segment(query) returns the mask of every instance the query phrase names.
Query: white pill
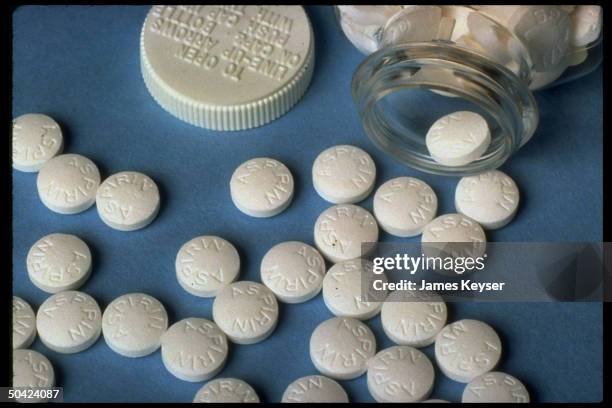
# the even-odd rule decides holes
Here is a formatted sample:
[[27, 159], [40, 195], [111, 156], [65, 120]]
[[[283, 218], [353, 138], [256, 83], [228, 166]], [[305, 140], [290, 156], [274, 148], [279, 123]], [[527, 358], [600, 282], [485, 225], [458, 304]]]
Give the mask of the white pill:
[[387, 291], [374, 291], [372, 284], [375, 279], [386, 283], [388, 278], [383, 274], [373, 275], [373, 264], [369, 260], [357, 258], [352, 260], [339, 262], [330, 268], [323, 281], [323, 299], [328, 309], [335, 315], [341, 317], [349, 317], [361, 320], [370, 319], [379, 313]]
[[558, 6], [537, 5], [535, 6], [520, 6], [508, 20], [507, 24], [526, 47], [531, 57], [534, 69], [539, 72], [549, 71], [561, 63], [569, 50], [571, 37], [571, 24], [569, 15]]
[[374, 217], [366, 210], [358, 206], [350, 204], [333, 206], [323, 211], [319, 216], [315, 224], [314, 231], [314, 241], [317, 248], [323, 255], [328, 260], [335, 263], [345, 260], [352, 259], [367, 255], [362, 253], [362, 243], [376, 243], [378, 239], [378, 226]]
[[213, 301], [213, 319], [219, 327], [228, 337], [233, 342], [239, 344], [252, 344], [265, 340], [274, 330], [278, 321], [279, 311], [278, 302], [273, 292], [265, 286], [259, 283], [247, 281], [239, 281], [225, 286]]
[[[451, 213], [439, 216], [433, 220], [425, 227], [421, 238], [422, 248], [425, 254], [429, 256], [438, 256], [444, 254], [444, 256], [469, 256], [476, 258], [484, 255], [486, 248], [486, 236], [484, 231], [478, 223], [470, 218], [462, 214]], [[455, 245], [448, 245], [448, 243], [458, 243]]]
[[382, 305], [381, 314], [382, 327], [386, 335], [395, 343], [419, 348], [428, 346], [434, 342], [438, 334], [446, 324], [447, 318], [447, 307], [441, 296], [434, 292], [424, 291], [409, 291], [399, 290], [391, 293]]
[[494, 369], [498, 364], [501, 357], [502, 347], [500, 339], [494, 329], [484, 322], [468, 319], [464, 319], [449, 324], [439, 333], [435, 342], [435, 358], [440, 369], [446, 376], [455, 381], [467, 383], [477, 377]]
[[[47, 358], [37, 351], [26, 349], [13, 350], [13, 368], [12, 387], [17, 388], [28, 388], [32, 389], [39, 388], [49, 388], [55, 386], [55, 375], [53, 366]], [[17, 398], [17, 402], [26, 402], [31, 403], [42, 402], [46, 402], [47, 398]]]
[[390, 402], [394, 403], [405, 402], [418, 402], [428, 398], [433, 388], [435, 375], [433, 365], [427, 356], [415, 348], [408, 346], [394, 346], [380, 351], [368, 362], [367, 379], [367, 385], [370, 393], [377, 402]]
[[294, 182], [291, 172], [284, 164], [276, 160], [268, 158], [254, 158], [240, 165], [234, 172], [230, 181], [231, 198], [235, 206], [245, 214], [255, 217], [271, 217], [280, 213], [289, 206], [293, 198]]
[[319, 324], [314, 330], [310, 339], [310, 357], [316, 369], [325, 375], [338, 380], [348, 380], [356, 378], [364, 374], [367, 369], [367, 361], [376, 354], [376, 341], [374, 335], [368, 326], [357, 319], [341, 317], [335, 317]]
[[13, 349], [17, 349], [28, 348], [33, 342], [36, 336], [36, 319], [35, 314], [31, 306], [25, 301], [17, 296], [13, 296], [12, 307], [12, 345]]
[[599, 38], [602, 27], [603, 15], [601, 6], [593, 5], [578, 5], [572, 13], [571, 16], [571, 43], [573, 47], [581, 47], [586, 46]]
[[89, 158], [76, 154], [63, 154], [48, 160], [42, 167], [37, 177], [37, 188], [39, 196], [44, 205], [53, 211], [62, 214], [74, 214], [82, 212], [91, 207], [96, 202], [96, 193], [100, 183], [100, 174], [97, 167]]
[[282, 301], [288, 303], [299, 303], [307, 301], [317, 295], [321, 290], [326, 270], [324, 259], [316, 249], [305, 243], [293, 241], [277, 244], [266, 253], [262, 259], [260, 271], [262, 282]]
[[161, 346], [161, 337], [168, 327], [168, 315], [161, 302], [149, 295], [140, 293], [132, 293], [118, 297], [109, 304], [103, 313], [102, 322], [102, 328], [103, 336], [108, 346], [117, 353], [127, 357], [140, 357], [148, 355], [156, 351]]
[[144, 174], [132, 171], [124, 171], [108, 177], [100, 186], [97, 192], [96, 203], [98, 213], [103, 222], [112, 228], [123, 231], [134, 231], [145, 227], [151, 223], [157, 215], [160, 207], [160, 195], [158, 187], [152, 179]]
[[207, 383], [196, 393], [193, 403], [260, 403], [259, 398], [254, 389], [244, 381], [236, 378], [218, 378]]
[[92, 255], [86, 243], [74, 235], [55, 233], [43, 237], [33, 245], [29, 251], [26, 259], [28, 275], [33, 284], [42, 290], [51, 293], [56, 293], [67, 290], [73, 290], [81, 287], [91, 274], [92, 264]]
[[382, 46], [388, 46], [411, 42], [425, 42], [434, 40], [437, 36], [440, 27], [441, 13], [441, 7], [426, 5], [410, 5], [405, 7], [399, 12], [394, 14], [387, 22], [383, 29], [382, 38]]
[[358, 147], [347, 145], [340, 145], [326, 149], [316, 157], [312, 170], [313, 185], [317, 193], [324, 199], [335, 204], [355, 203], [364, 200], [371, 192], [374, 186], [376, 174], [376, 167], [370, 155]]
[[426, 135], [426, 145], [429, 152], [434, 160], [442, 164], [449, 166], [461, 166], [473, 162], [482, 156], [486, 151], [489, 146], [491, 140], [489, 128], [486, 120], [480, 115], [476, 113], [468, 111], [459, 111], [444, 116], [436, 121], [431, 127]]
[[53, 119], [48, 116], [40, 114], [25, 114], [18, 117], [13, 120], [12, 134], [12, 165], [14, 169], [25, 172], [35, 172], [39, 170], [45, 162], [62, 152], [63, 148], [63, 138], [61, 130], [58, 124]]
[[381, 28], [377, 26], [369, 26], [370, 30], [366, 30], [366, 27], [361, 27], [355, 23], [352, 23], [349, 19], [342, 16], [340, 19], [341, 28], [349, 41], [362, 53], [366, 55], [375, 52], [378, 48], [378, 43], [373, 34]]
[[387, 181], [378, 188], [374, 196], [373, 205], [373, 212], [381, 228], [388, 233], [400, 237], [412, 237], [420, 234], [425, 226], [436, 216], [438, 205], [437, 196], [431, 187], [421, 180], [410, 177], [399, 177]]
[[228, 355], [228, 345], [227, 338], [214, 322], [202, 318], [186, 318], [173, 324], [161, 337], [161, 351], [163, 364], [170, 373], [182, 380], [192, 382], [204, 381], [213, 377], [223, 369]]
[[461, 178], [455, 192], [455, 206], [458, 212], [467, 216], [478, 222], [483, 227], [489, 229], [501, 228], [510, 222], [515, 215], [519, 204], [519, 190], [514, 181], [504, 173], [498, 170], [493, 170], [478, 175]]
[[282, 396], [282, 403], [348, 403], [349, 399], [346, 392], [339, 383], [332, 379], [321, 375], [310, 375], [296, 380], [289, 385]]
[[64, 291], [51, 296], [38, 309], [36, 322], [38, 334], [42, 342], [50, 349], [59, 353], [75, 353], [85, 350], [94, 344], [100, 336], [102, 326], [100, 309], [96, 301], [86, 293], [75, 291]]
[[353, 23], [364, 26], [368, 26], [372, 25], [381, 26], [385, 24], [388, 19], [398, 12], [402, 10], [402, 6], [398, 5], [391, 5], [385, 6], [381, 5], [371, 6], [343, 5], [339, 5], [338, 7], [343, 17], [347, 18]]
[[529, 394], [525, 386], [516, 378], [508, 374], [500, 372], [490, 372], [475, 378], [467, 384], [462, 395], [462, 403], [529, 403], [530, 399]]
[[190, 240], [181, 247], [177, 254], [175, 265], [177, 279], [182, 288], [192, 295], [203, 297], [215, 297], [224, 286], [236, 280], [240, 271], [240, 258], [237, 250], [230, 242], [217, 236], [200, 236]]

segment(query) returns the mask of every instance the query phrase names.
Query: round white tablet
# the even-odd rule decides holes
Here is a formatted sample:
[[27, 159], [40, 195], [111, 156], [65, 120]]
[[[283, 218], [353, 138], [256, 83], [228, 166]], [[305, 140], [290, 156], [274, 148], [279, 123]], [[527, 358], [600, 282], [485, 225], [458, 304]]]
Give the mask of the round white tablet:
[[321, 375], [310, 375], [296, 380], [289, 385], [282, 396], [282, 403], [348, 403], [349, 399], [346, 392], [339, 383], [332, 379]]
[[501, 228], [510, 222], [516, 213], [519, 202], [519, 190], [514, 181], [504, 173], [498, 170], [493, 170], [478, 175], [461, 178], [455, 192], [455, 206], [458, 212], [463, 214], [478, 222], [483, 227], [489, 229]]
[[378, 241], [378, 226], [373, 216], [366, 210], [358, 206], [350, 204], [333, 206], [323, 211], [319, 216], [314, 227], [314, 241], [316, 246], [326, 259], [335, 263], [345, 260], [348, 260], [367, 255], [362, 253], [362, 243], [373, 243]]
[[161, 346], [161, 337], [168, 327], [168, 316], [163, 304], [151, 296], [140, 293], [133, 293], [119, 296], [109, 304], [103, 313], [102, 322], [102, 332], [107, 345], [114, 351], [126, 357], [140, 357], [148, 355], [156, 351]]
[[455, 381], [466, 383], [479, 376], [494, 369], [500, 361], [502, 349], [500, 338], [492, 327], [483, 322], [469, 319], [463, 319], [447, 325], [438, 335], [435, 342], [435, 358], [440, 369], [446, 376]]
[[[424, 229], [421, 239], [423, 252], [429, 256], [469, 256], [475, 258], [484, 256], [486, 248], [486, 236], [484, 231], [478, 223], [465, 215], [455, 213], [442, 215], [431, 221]], [[456, 245], [449, 245], [449, 243], [456, 243]]]
[[247, 281], [239, 281], [225, 286], [213, 301], [213, 318], [219, 327], [235, 344], [252, 344], [265, 340], [274, 330], [278, 321], [279, 311], [278, 302], [273, 292], [265, 286], [259, 283]]
[[438, 204], [437, 196], [431, 187], [421, 180], [410, 177], [399, 177], [387, 181], [378, 188], [374, 196], [373, 205], [373, 212], [381, 228], [388, 233], [400, 237], [412, 237], [420, 234], [425, 226], [436, 216]]
[[426, 135], [426, 146], [433, 159], [439, 163], [449, 166], [461, 166], [472, 162], [478, 159], [486, 152], [491, 140], [489, 128], [486, 120], [480, 115], [474, 112], [466, 111], [459, 111], [444, 116], [436, 121], [431, 127]]
[[25, 172], [35, 172], [39, 170], [45, 162], [62, 152], [63, 148], [63, 138], [61, 130], [58, 124], [53, 119], [48, 116], [40, 114], [25, 114], [18, 117], [13, 120], [12, 134], [12, 165], [14, 169]]
[[319, 324], [314, 330], [310, 339], [310, 357], [316, 369], [325, 375], [338, 380], [348, 380], [356, 378], [364, 374], [367, 369], [367, 361], [376, 354], [376, 341], [374, 335], [369, 327], [357, 319], [341, 317], [335, 317]]
[[56, 293], [67, 290], [73, 290], [81, 287], [91, 274], [92, 264], [92, 255], [86, 243], [74, 235], [55, 233], [43, 237], [33, 245], [29, 251], [26, 259], [28, 275], [33, 284], [42, 290], [51, 293]]
[[577, 5], [571, 15], [571, 43], [573, 47], [584, 47], [597, 40], [601, 33], [603, 18], [603, 12], [601, 6], [595, 5]]
[[234, 172], [230, 181], [230, 189], [232, 201], [239, 210], [248, 215], [255, 217], [271, 217], [280, 213], [289, 206], [293, 198], [294, 182], [291, 172], [284, 164], [276, 160], [268, 158], [254, 158], [240, 165]]
[[62, 214], [75, 214], [87, 210], [96, 202], [96, 192], [100, 183], [100, 174], [97, 167], [89, 158], [76, 154], [63, 154], [48, 160], [42, 167], [37, 177], [37, 187], [39, 196], [44, 205], [53, 211]]
[[216, 130], [240, 130], [263, 125], [283, 115], [297, 103], [308, 87], [314, 67], [314, 38], [308, 16], [301, 6], [211, 5], [158, 5], [151, 8], [143, 25], [140, 40], [141, 71], [148, 90], [161, 106], [177, 117], [194, 125]]
[[525, 46], [529, 52], [535, 70], [539, 72], [552, 70], [564, 59], [570, 47], [571, 35], [571, 23], [569, 15], [558, 6], [548, 5], [535, 5], [531, 6], [520, 6], [508, 20], [507, 25], [513, 29], [514, 33]]
[[157, 215], [160, 207], [160, 194], [157, 186], [151, 178], [141, 173], [130, 171], [124, 171], [108, 177], [99, 187], [96, 197], [96, 204], [99, 215], [103, 222], [112, 228], [123, 231], [131, 231], [143, 228], [150, 224]]
[[376, 176], [376, 167], [370, 155], [358, 147], [347, 145], [339, 145], [324, 150], [315, 160], [312, 170], [313, 184], [316, 191], [323, 199], [335, 204], [355, 203], [364, 200], [372, 191]]
[[173, 324], [161, 337], [161, 351], [163, 364], [170, 373], [182, 380], [192, 382], [204, 381], [213, 377], [223, 369], [228, 355], [228, 345], [227, 338], [214, 322], [201, 318], [186, 318]]
[[380, 351], [368, 362], [367, 379], [367, 385], [370, 393], [377, 402], [390, 402], [394, 403], [405, 402], [418, 402], [428, 398], [433, 388], [435, 375], [433, 365], [427, 356], [419, 350], [409, 346], [394, 346]]
[[326, 271], [325, 262], [322, 256], [316, 249], [305, 243], [294, 241], [279, 243], [269, 250], [263, 257], [260, 270], [262, 282], [282, 301], [288, 303], [299, 303], [304, 302], [314, 297], [320, 292]]
[[36, 319], [35, 314], [31, 306], [25, 301], [17, 296], [13, 296], [12, 307], [12, 345], [13, 349], [20, 349], [29, 347], [33, 342], [36, 336]]
[[447, 307], [441, 296], [434, 292], [426, 291], [414, 291], [398, 290], [391, 293], [382, 305], [381, 314], [382, 327], [386, 335], [394, 342], [400, 345], [406, 345], [419, 348], [428, 346], [434, 342], [438, 334], [446, 324], [447, 316]]
[[75, 291], [66, 291], [50, 296], [39, 308], [36, 321], [38, 334], [42, 342], [50, 349], [59, 353], [75, 353], [85, 350], [94, 344], [100, 335], [102, 326], [100, 309], [96, 301], [86, 293]]
[[529, 394], [525, 386], [516, 378], [508, 374], [500, 372], [490, 372], [475, 378], [467, 384], [462, 395], [462, 403], [529, 403], [530, 399]]
[[[37, 351], [26, 349], [13, 350], [13, 368], [12, 387], [17, 388], [49, 388], [55, 386], [55, 375], [53, 367], [49, 360], [43, 355]], [[17, 398], [17, 402], [26, 402], [31, 403], [42, 402], [46, 402], [47, 398]]]
[[192, 295], [203, 297], [215, 297], [223, 287], [237, 279], [240, 269], [240, 258], [237, 250], [230, 242], [217, 236], [200, 236], [190, 240], [181, 247], [177, 254], [175, 265], [177, 279], [182, 288]]
[[219, 378], [208, 382], [197, 392], [194, 399], [193, 403], [260, 403], [258, 395], [252, 387], [244, 381], [236, 378]]
[[383, 274], [374, 275], [372, 262], [365, 259], [359, 258], [340, 262], [330, 268], [323, 281], [323, 298], [327, 307], [335, 316], [348, 317], [364, 320], [370, 319], [379, 313], [386, 295], [386, 291], [375, 291], [372, 285], [375, 278], [387, 283], [387, 277]]

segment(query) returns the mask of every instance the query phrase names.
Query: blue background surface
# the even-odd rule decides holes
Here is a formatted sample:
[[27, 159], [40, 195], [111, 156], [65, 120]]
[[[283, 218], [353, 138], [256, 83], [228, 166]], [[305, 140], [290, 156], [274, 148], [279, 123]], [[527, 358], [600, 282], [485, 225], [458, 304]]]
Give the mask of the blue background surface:
[[[208, 233], [223, 236], [238, 247], [243, 265], [240, 279], [259, 280], [259, 260], [273, 244], [291, 239], [312, 243], [312, 228], [319, 213], [329, 206], [312, 188], [311, 166], [318, 153], [333, 144], [350, 143], [368, 150], [378, 166], [378, 183], [402, 175], [418, 176], [430, 184], [438, 194], [441, 213], [454, 211], [453, 196], [457, 180], [420, 173], [389, 159], [366, 138], [348, 92], [352, 72], [363, 58], [337, 30], [330, 7], [308, 7], [316, 38], [316, 67], [310, 88], [300, 103], [284, 117], [255, 130], [227, 133], [205, 131], [175, 119], [154, 102], [141, 79], [138, 54], [138, 37], [148, 7], [46, 7], [26, 6], [14, 12], [13, 116], [31, 112], [47, 113], [59, 122], [65, 134], [66, 151], [86, 155], [98, 164], [103, 177], [122, 170], [138, 170], [151, 176], [160, 186], [163, 201], [160, 215], [148, 228], [131, 234], [112, 230], [101, 222], [94, 207], [79, 215], [65, 216], [51, 212], [37, 199], [36, 175], [13, 171], [13, 291], [37, 308], [49, 295], [33, 286], [27, 277], [25, 259], [29, 247], [42, 236], [56, 231], [77, 234], [90, 245], [95, 259], [93, 275], [81, 289], [96, 298], [103, 308], [120, 294], [139, 291], [153, 295], [165, 304], [172, 322], [191, 316], [211, 318], [212, 299], [197, 298], [184, 292], [175, 279], [174, 260], [180, 245], [195, 236]], [[580, 80], [536, 94], [541, 111], [541, 123], [533, 139], [502, 168], [515, 179], [522, 192], [521, 208], [513, 224], [487, 235], [491, 241], [598, 241], [602, 240], [602, 69]], [[449, 304], [449, 319], [474, 318], [488, 322], [499, 331], [505, 350], [500, 369], [518, 377], [527, 385], [534, 401], [599, 401], [602, 397], [602, 309], [601, 304], [521, 303]], [[63, 355], [47, 350], [38, 339], [32, 347], [50, 357], [67, 401], [190, 401], [202, 384], [184, 382], [170, 375], [162, 365], [159, 351], [145, 358], [129, 359], [112, 352], [101, 338], [93, 347], [79, 354]], [[241, 377], [255, 388], [263, 401], [279, 401], [286, 386], [298, 377], [317, 373], [308, 356], [309, 336], [318, 323], [332, 316], [320, 296], [304, 304], [283, 305], [276, 333], [260, 344], [244, 346], [232, 345], [226, 369], [219, 375]], [[297, 192], [289, 209], [272, 219], [256, 219], [243, 215], [231, 203], [228, 181], [235, 167], [247, 159], [266, 155], [281, 160], [293, 171]], [[464, 386], [438, 373], [432, 397], [458, 401]], [[342, 382], [352, 401], [371, 401], [364, 377]], [[376, 334], [379, 349], [393, 345], [382, 331], [379, 316], [367, 322]], [[371, 210], [372, 197], [361, 204]], [[400, 241], [383, 233], [381, 240]], [[424, 350], [433, 359], [433, 346]]]

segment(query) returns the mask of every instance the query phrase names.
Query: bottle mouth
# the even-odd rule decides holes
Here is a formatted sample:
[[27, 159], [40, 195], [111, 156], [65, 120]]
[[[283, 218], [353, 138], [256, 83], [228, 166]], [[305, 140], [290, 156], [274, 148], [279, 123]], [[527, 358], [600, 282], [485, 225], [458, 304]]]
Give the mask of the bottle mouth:
[[[377, 146], [404, 164], [422, 171], [435, 174], [460, 176], [476, 174], [499, 167], [533, 135], [538, 123], [538, 111], [536, 103], [523, 78], [506, 68], [475, 52], [446, 41], [435, 41], [423, 43], [407, 43], [383, 48], [367, 57], [356, 70], [352, 80], [352, 95], [367, 134]], [[470, 110], [479, 113], [487, 120], [491, 133], [491, 145], [479, 159], [461, 166], [449, 166], [436, 162], [428, 152], [425, 142], [426, 132], [436, 119], [458, 110]]]

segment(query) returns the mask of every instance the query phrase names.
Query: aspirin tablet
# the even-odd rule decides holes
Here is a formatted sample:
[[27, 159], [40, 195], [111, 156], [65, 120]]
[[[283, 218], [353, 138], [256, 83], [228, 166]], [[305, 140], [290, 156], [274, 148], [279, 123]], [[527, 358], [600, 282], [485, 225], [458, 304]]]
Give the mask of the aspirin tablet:
[[17, 296], [13, 296], [12, 307], [12, 345], [13, 349], [20, 349], [29, 347], [33, 342], [36, 336], [36, 319], [35, 314], [31, 306], [25, 301]]
[[370, 393], [377, 402], [417, 402], [426, 399], [432, 391], [435, 377], [433, 364], [425, 354], [415, 348], [408, 346], [394, 346], [380, 351], [368, 362], [367, 379], [367, 385]]
[[225, 364], [228, 354], [228, 345], [227, 338], [214, 322], [202, 318], [186, 318], [173, 324], [161, 337], [161, 347], [162, 361], [167, 370], [181, 380], [192, 382], [204, 381], [213, 377], [221, 371]]
[[279, 311], [278, 302], [273, 292], [265, 286], [259, 283], [247, 281], [239, 281], [228, 285], [218, 294], [213, 303], [213, 319], [219, 327], [228, 337], [233, 342], [239, 344], [252, 344], [265, 340], [274, 330], [278, 321]]
[[312, 170], [313, 185], [317, 193], [324, 199], [335, 204], [355, 203], [364, 200], [372, 191], [376, 176], [376, 167], [370, 155], [358, 147], [347, 145], [340, 145], [326, 149], [316, 157]]
[[43, 165], [37, 177], [37, 187], [39, 196], [44, 205], [53, 211], [62, 214], [75, 214], [87, 210], [95, 203], [97, 190], [100, 183], [100, 174], [95, 164], [86, 157], [76, 154], [64, 154], [52, 158]]
[[[28, 388], [32, 389], [39, 388], [49, 388], [55, 386], [55, 375], [53, 366], [47, 358], [37, 351], [26, 349], [13, 350], [13, 368], [12, 387], [17, 388]], [[17, 402], [26, 402], [31, 403], [42, 402], [46, 402], [46, 398], [17, 398]]]
[[317, 248], [325, 258], [334, 263], [355, 258], [366, 255], [362, 253], [362, 243], [373, 243], [378, 241], [378, 226], [373, 216], [366, 210], [358, 206], [350, 204], [333, 206], [323, 211], [319, 216], [315, 224], [314, 231], [314, 241]]
[[38, 311], [36, 321], [38, 334], [42, 342], [50, 349], [59, 353], [75, 353], [85, 350], [94, 344], [100, 335], [102, 327], [100, 308], [95, 300], [86, 293], [75, 291], [65, 291], [53, 295], [43, 302]]
[[321, 375], [310, 375], [296, 380], [289, 385], [282, 396], [282, 403], [348, 403], [349, 399], [346, 392], [339, 383], [332, 379]]
[[402, 10], [391, 17], [383, 28], [382, 36], [382, 46], [390, 46], [402, 43], [413, 42], [426, 42], [434, 40], [437, 36], [441, 20], [441, 8], [437, 6], [423, 5], [405, 5]]
[[240, 271], [240, 258], [237, 250], [230, 242], [217, 236], [200, 236], [190, 240], [181, 247], [177, 254], [175, 265], [177, 279], [182, 288], [192, 295], [203, 297], [214, 297], [226, 285], [236, 280]]
[[90, 276], [92, 267], [92, 257], [88, 245], [79, 238], [73, 235], [59, 233], [55, 233], [43, 237], [33, 245], [29, 251], [26, 259], [28, 275], [33, 284], [42, 290], [51, 293], [56, 293], [67, 290], [79, 289]]
[[96, 204], [98, 213], [103, 222], [112, 228], [123, 231], [131, 231], [143, 228], [150, 224], [157, 215], [160, 207], [160, 195], [158, 187], [152, 179], [144, 174], [132, 171], [124, 171], [108, 177], [99, 187], [96, 197]]
[[440, 369], [446, 376], [455, 381], [466, 383], [485, 373], [495, 369], [501, 357], [502, 347], [500, 339], [494, 329], [484, 322], [469, 319], [465, 319], [448, 324], [438, 335], [435, 342], [435, 358]]
[[391, 293], [382, 305], [381, 314], [382, 327], [386, 335], [394, 342], [400, 345], [406, 345], [419, 348], [428, 346], [434, 342], [438, 334], [446, 324], [448, 314], [446, 305], [441, 296], [434, 292], [424, 291], [412, 291], [398, 290]]
[[436, 121], [431, 127], [426, 135], [426, 145], [429, 152], [434, 160], [442, 164], [449, 166], [461, 166], [472, 162], [478, 159], [486, 152], [491, 140], [489, 128], [486, 120], [480, 115], [474, 112], [466, 111], [459, 111], [444, 116]]
[[508, 374], [500, 372], [490, 372], [475, 378], [467, 384], [462, 395], [462, 403], [529, 403], [530, 399], [529, 394], [525, 386], [516, 378]]
[[372, 261], [358, 258], [351, 260], [339, 262], [330, 268], [323, 281], [323, 299], [327, 307], [335, 316], [348, 317], [364, 320], [370, 319], [379, 313], [387, 291], [374, 291], [372, 283], [375, 278], [387, 283], [387, 277], [383, 274], [374, 275]]
[[519, 6], [506, 23], [526, 47], [532, 60], [534, 69], [539, 72], [552, 70], [556, 66], [564, 59], [570, 46], [571, 34], [571, 24], [569, 15], [558, 6], [540, 5], [532, 6]]
[[582, 47], [588, 45], [599, 38], [602, 28], [603, 14], [601, 6], [593, 5], [578, 5], [573, 11], [571, 15], [571, 43], [573, 47]]
[[519, 190], [514, 181], [504, 173], [498, 170], [493, 170], [478, 175], [461, 178], [455, 192], [455, 206], [458, 212], [463, 214], [478, 222], [483, 227], [489, 229], [501, 228], [510, 222], [515, 215], [519, 204]]
[[193, 403], [260, 403], [259, 398], [254, 389], [244, 381], [236, 378], [219, 378], [208, 382], [197, 392], [194, 399]]
[[102, 328], [103, 336], [108, 346], [117, 353], [127, 357], [140, 357], [148, 355], [157, 350], [161, 344], [161, 337], [168, 327], [168, 315], [161, 302], [149, 295], [140, 293], [133, 293], [119, 296], [109, 304], [102, 315]]
[[378, 188], [374, 196], [373, 205], [374, 216], [383, 230], [390, 234], [401, 237], [412, 237], [420, 234], [425, 226], [436, 216], [438, 204], [437, 196], [431, 187], [421, 180], [410, 177], [399, 177], [387, 181]]
[[25, 172], [35, 172], [39, 170], [45, 162], [62, 152], [63, 148], [63, 138], [61, 130], [58, 124], [53, 119], [48, 116], [40, 114], [26, 114], [18, 117], [13, 120], [12, 134], [12, 165], [14, 169]]
[[367, 361], [376, 354], [376, 341], [374, 335], [369, 327], [357, 319], [342, 317], [335, 317], [319, 324], [313, 332], [310, 341], [310, 356], [316, 369], [325, 375], [338, 380], [348, 380], [356, 378], [364, 374], [367, 369]]
[[[469, 256], [476, 258], [484, 255], [486, 248], [486, 236], [484, 231], [478, 223], [470, 218], [461, 214], [452, 213], [439, 216], [430, 222], [424, 229], [421, 239], [423, 252], [429, 256], [439, 256], [443, 254], [446, 256]], [[456, 243], [456, 245], [449, 245], [449, 243]]]
[[[375, 52], [378, 48], [378, 43], [372, 34], [366, 31], [365, 29], [352, 22], [347, 18], [341, 17], [340, 22], [341, 28], [349, 41], [362, 53], [366, 55]], [[374, 32], [381, 27], [376, 27], [370, 32]]]
[[230, 181], [230, 189], [232, 201], [239, 210], [248, 215], [255, 217], [271, 217], [278, 214], [288, 207], [292, 200], [294, 189], [294, 182], [291, 172], [282, 162], [269, 158], [254, 158], [240, 165], [234, 172]]
[[282, 301], [288, 303], [299, 303], [307, 301], [317, 295], [321, 289], [326, 270], [324, 259], [316, 249], [305, 243], [294, 241], [279, 243], [269, 250], [263, 257], [260, 270], [262, 282]]

